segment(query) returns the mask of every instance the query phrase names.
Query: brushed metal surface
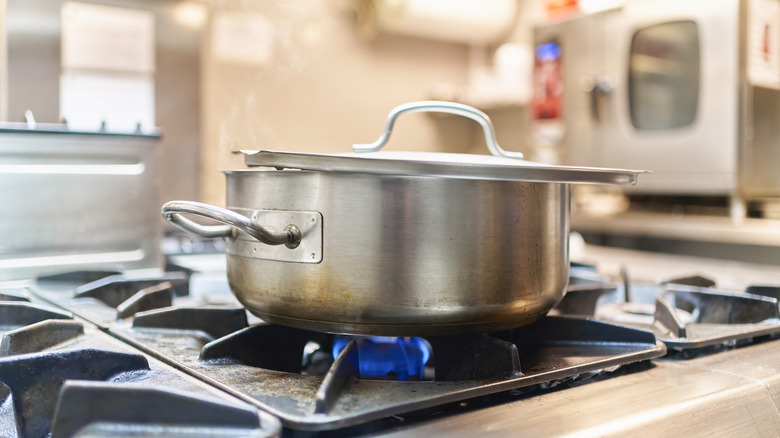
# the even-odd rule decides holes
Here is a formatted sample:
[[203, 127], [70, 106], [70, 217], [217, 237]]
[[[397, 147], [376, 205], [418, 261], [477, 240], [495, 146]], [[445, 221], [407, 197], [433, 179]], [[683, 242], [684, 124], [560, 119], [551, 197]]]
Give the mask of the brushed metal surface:
[[[382, 175], [411, 176], [429, 176], [489, 180], [565, 183], [635, 184], [637, 175], [645, 172], [632, 170], [554, 166], [522, 160], [524, 154], [504, 150], [498, 143], [491, 120], [485, 113], [475, 108], [454, 102], [434, 101], [421, 101], [399, 105], [390, 112], [383, 132], [373, 144], [353, 144], [354, 153], [334, 155], [264, 151], [244, 151], [245, 163], [250, 166], [260, 166], [273, 167], [279, 170], [286, 168], [309, 170], [366, 173]], [[468, 154], [403, 152], [378, 152], [388, 141], [397, 117], [404, 112], [438, 112], [456, 115], [476, 121], [482, 128], [489, 155]]]
[[[776, 170], [780, 160], [780, 152], [777, 146], [777, 140], [780, 130], [775, 115], [780, 108], [780, 90], [754, 84], [749, 79], [753, 54], [749, 52], [752, 28], [758, 21], [755, 16], [761, 11], [759, 3], [742, 1], [740, 11], [740, 45], [743, 49], [740, 54], [740, 81], [744, 84], [741, 88], [738, 163], [738, 182], [741, 194], [747, 198], [776, 197], [780, 194], [780, 178]], [[756, 12], [751, 10], [757, 8]]]
[[[493, 394], [501, 398], [506, 391], [552, 382], [565, 381], [576, 375], [586, 375], [614, 367], [663, 355], [666, 351], [663, 344], [655, 342], [651, 334], [633, 329], [583, 319], [546, 317], [532, 325], [519, 328], [501, 339], [518, 348], [514, 352], [519, 354], [520, 373], [483, 374], [482, 378], [458, 377], [451, 379], [437, 374], [437, 381], [411, 381], [355, 379], [334, 398], [328, 401], [326, 412], [317, 412], [319, 389], [329, 385], [323, 375], [301, 375], [289, 368], [279, 368], [279, 359], [298, 366], [302, 346], [316, 334], [287, 327], [268, 325], [255, 325], [212, 342], [195, 332], [169, 331], [164, 338], [157, 332], [117, 325], [110, 329], [117, 337], [133, 341], [241, 398], [280, 418], [286, 426], [300, 431], [331, 430], [363, 424], [370, 430], [377, 425], [368, 422], [394, 416], [412, 418], [419, 417], [419, 410], [445, 411], [458, 416], [459, 409], [442, 407], [459, 401], [467, 405], [472, 398]], [[455, 358], [464, 351], [457, 348], [451, 351], [453, 344], [474, 345], [475, 339], [499, 339], [491, 336], [474, 335], [433, 344], [434, 356], [450, 359], [469, 368], [479, 365], [480, 371], [502, 362], [500, 354], [483, 344], [480, 353], [461, 360]], [[274, 354], [267, 353], [280, 346], [301, 348]], [[335, 436], [363, 436], [337, 431]], [[336, 374], [344, 371], [331, 368]]]
[[408, 425], [375, 436], [393, 437], [464, 436], [499, 437], [523, 435], [536, 437], [559, 436], [575, 437], [744, 436], [778, 436], [780, 432], [780, 415], [777, 410], [775, 394], [769, 395], [768, 386], [778, 382], [771, 373], [778, 367], [769, 364], [765, 372], [755, 371], [776, 360], [780, 352], [780, 342], [772, 342], [737, 349], [687, 361], [655, 360], [650, 369], [538, 396], [521, 398], [516, 401]]
[[162, 263], [159, 247], [162, 222], [157, 214], [158, 208], [155, 156], [157, 144], [156, 137], [141, 136], [87, 135], [28, 132], [0, 132], [0, 205], [4, 206], [0, 224], [0, 280], [24, 278], [88, 266], [92, 269], [135, 269], [160, 267]]
[[364, 173], [383, 175], [428, 176], [488, 180], [501, 180], [535, 182], [611, 184], [631, 185], [636, 183], [638, 174], [645, 171], [632, 170], [562, 166], [554, 166], [511, 158], [488, 155], [444, 153], [402, 152], [404, 151], [342, 154], [336, 155], [284, 152], [262, 150], [260, 151], [244, 151], [246, 164], [250, 166], [261, 166], [293, 169]]
[[282, 230], [292, 225], [300, 230], [301, 239], [297, 246], [290, 248], [284, 245], [272, 246], [260, 242], [243, 232], [238, 234], [236, 239], [228, 252], [235, 251], [235, 254], [244, 256], [251, 254], [250, 258], [303, 263], [318, 263], [322, 261], [323, 253], [322, 242], [323, 230], [322, 232], [323, 222], [322, 215], [318, 212], [300, 211], [250, 210], [236, 209], [235, 211], [248, 217], [258, 224], [278, 230]]
[[[229, 210], [207, 204], [188, 201], [171, 201], [162, 206], [162, 217], [183, 230], [203, 237], [220, 238], [229, 238], [235, 241], [233, 248], [236, 254], [245, 256], [249, 254], [251, 258], [304, 263], [319, 263], [322, 259], [322, 215], [318, 212], [267, 210], [249, 210], [241, 209]], [[204, 225], [187, 219], [183, 214], [192, 214], [208, 218], [227, 225]]]
[[[229, 238], [236, 241], [236, 254], [250, 254], [254, 258], [305, 263], [319, 263], [322, 258], [322, 216], [319, 212], [268, 210], [231, 210], [207, 204], [189, 201], [170, 201], [162, 206], [162, 216], [172, 224], [185, 231], [207, 238]], [[194, 215], [204, 217], [225, 225], [205, 225], [191, 220], [182, 215]]]
[[459, 103], [444, 101], [419, 101], [404, 104], [397, 106], [389, 113], [384, 130], [378, 139], [370, 144], [353, 144], [353, 152], [374, 152], [383, 148], [388, 142], [396, 120], [402, 113], [429, 112], [436, 112], [461, 116], [479, 123], [483, 130], [486, 145], [491, 154], [495, 156], [522, 159], [523, 153], [508, 151], [502, 148], [498, 143], [493, 125], [489, 117], [479, 109]]
[[322, 263], [316, 264], [289, 263], [257, 259], [237, 241], [227, 240], [228, 276], [232, 290], [249, 310], [268, 321], [315, 330], [365, 334], [410, 335], [492, 330], [528, 324], [548, 311], [561, 299], [568, 280], [568, 232], [569, 188], [566, 184], [468, 180], [299, 171], [227, 171], [227, 208], [319, 211], [322, 215], [323, 231]]
[[746, 86], [747, 97], [745, 105], [746, 119], [745, 126], [741, 129], [746, 132], [742, 136], [743, 147], [739, 150], [740, 154], [739, 183], [744, 194], [749, 197], [775, 197], [780, 195], [780, 176], [777, 170], [780, 163], [780, 150], [777, 146], [777, 140], [780, 136], [780, 126], [776, 123], [776, 119], [773, 115], [780, 111], [780, 91], [756, 86]]
[[[750, 129], [744, 125], [754, 123], [743, 108], [746, 97], [743, 91], [749, 87], [740, 71], [745, 69], [745, 47], [740, 38], [747, 30], [739, 24], [740, 11], [747, 1], [703, 0], [682, 2], [671, 0], [633, 0], [620, 3], [620, 7], [581, 16], [571, 20], [559, 20], [539, 26], [535, 31], [535, 44], [556, 42], [562, 47], [564, 132], [557, 144], [562, 164], [631, 168], [638, 166], [652, 171], [638, 184], [624, 189], [634, 193], [730, 194], [738, 188], [738, 154]], [[634, 127], [630, 118], [628, 78], [632, 39], [636, 31], [651, 25], [685, 20], [695, 20], [699, 30], [701, 61], [698, 110], [695, 123], [680, 129], [639, 130]], [[594, 118], [590, 109], [590, 93], [584, 82], [606, 81], [615, 85], [611, 94], [600, 96], [600, 118]], [[774, 124], [774, 112], [755, 113], [754, 118], [765, 118], [769, 124]], [[771, 133], [769, 126], [763, 126], [766, 133]]]
[[[688, 361], [680, 361], [680, 365], [701, 369], [716, 370], [724, 373], [742, 376], [762, 385], [776, 406], [780, 407], [780, 363], [777, 359], [780, 354], [780, 342], [773, 341], [765, 343], [724, 352], [720, 354], [704, 356]], [[780, 424], [780, 418], [775, 418], [775, 424]]]

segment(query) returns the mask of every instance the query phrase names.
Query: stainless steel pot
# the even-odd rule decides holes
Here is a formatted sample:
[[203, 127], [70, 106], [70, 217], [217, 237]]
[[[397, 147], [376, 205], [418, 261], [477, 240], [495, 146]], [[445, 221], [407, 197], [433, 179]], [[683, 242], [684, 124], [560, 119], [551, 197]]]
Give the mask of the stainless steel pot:
[[[569, 182], [633, 183], [638, 172], [546, 166], [514, 159], [495, 142], [492, 125], [485, 114], [468, 106], [443, 102], [421, 102], [397, 107], [390, 115], [384, 135], [373, 145], [355, 145], [355, 150], [378, 150], [388, 139], [396, 116], [407, 111], [436, 111], [454, 113], [475, 119], [483, 126], [489, 149], [502, 157], [449, 154], [405, 154], [378, 152], [337, 156], [262, 151], [246, 154], [246, 164], [273, 167], [278, 170], [227, 170], [227, 209], [187, 201], [172, 201], [163, 206], [163, 216], [177, 226], [204, 236], [226, 236], [229, 286], [248, 310], [270, 322], [321, 331], [377, 335], [433, 335], [497, 330], [528, 324], [548, 312], [562, 297], [568, 281], [568, 244]], [[225, 226], [202, 226], [180, 215], [194, 214], [225, 222]]]

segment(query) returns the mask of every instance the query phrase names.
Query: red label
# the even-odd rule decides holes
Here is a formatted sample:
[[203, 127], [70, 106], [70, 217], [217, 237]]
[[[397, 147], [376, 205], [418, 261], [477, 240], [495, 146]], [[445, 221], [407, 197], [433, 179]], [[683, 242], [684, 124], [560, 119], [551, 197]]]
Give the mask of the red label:
[[563, 76], [561, 61], [561, 50], [559, 45], [555, 43], [548, 43], [537, 46], [534, 67], [534, 84], [532, 104], [532, 112], [534, 119], [554, 119], [561, 118], [562, 114], [563, 93], [564, 89]]

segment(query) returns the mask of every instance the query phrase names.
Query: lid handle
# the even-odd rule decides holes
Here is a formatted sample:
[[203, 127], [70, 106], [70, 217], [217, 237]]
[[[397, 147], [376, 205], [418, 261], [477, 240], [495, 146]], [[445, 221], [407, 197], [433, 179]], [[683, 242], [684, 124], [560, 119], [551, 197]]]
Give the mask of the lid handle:
[[523, 159], [523, 153], [508, 151], [502, 148], [497, 142], [493, 125], [488, 116], [483, 112], [473, 107], [457, 103], [444, 101], [419, 101], [399, 105], [390, 112], [382, 135], [374, 142], [370, 144], [353, 144], [353, 152], [374, 152], [380, 150], [389, 140], [396, 119], [401, 113], [426, 112], [436, 112], [452, 114], [472, 119], [482, 126], [487, 147], [492, 155], [518, 159]]

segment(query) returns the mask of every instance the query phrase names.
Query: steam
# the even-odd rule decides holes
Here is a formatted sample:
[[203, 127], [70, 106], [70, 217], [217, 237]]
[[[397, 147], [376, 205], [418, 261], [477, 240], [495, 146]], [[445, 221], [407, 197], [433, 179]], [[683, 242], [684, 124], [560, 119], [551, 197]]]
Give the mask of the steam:
[[[323, 24], [333, 12], [324, 0], [278, 0], [273, 2], [245, 0], [214, 0], [212, 11], [215, 17], [222, 12], [233, 13], [238, 12], [264, 19], [270, 28], [267, 34], [269, 40], [257, 41], [258, 47], [270, 53], [266, 63], [242, 63], [240, 59], [230, 63], [223, 63], [215, 67], [217, 72], [217, 83], [212, 83], [218, 95], [214, 99], [219, 110], [210, 114], [217, 119], [219, 148], [220, 154], [240, 149], [257, 149], [283, 146], [283, 139], [263, 115], [269, 112], [268, 92], [305, 72], [307, 65], [307, 53], [311, 53], [321, 41]], [[226, 96], [233, 96], [229, 104], [224, 101]], [[224, 95], [222, 89], [228, 90]]]

